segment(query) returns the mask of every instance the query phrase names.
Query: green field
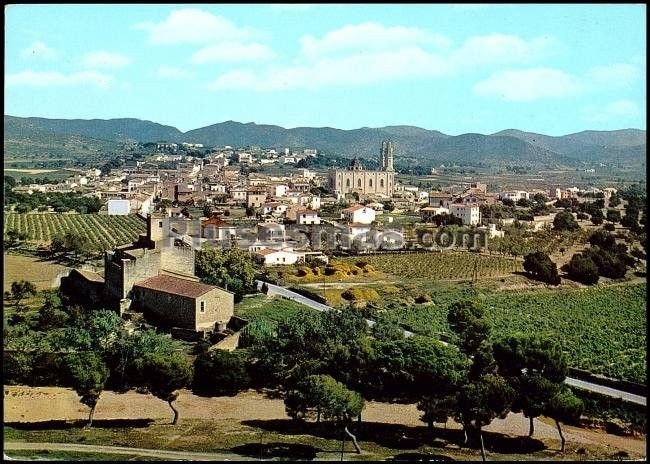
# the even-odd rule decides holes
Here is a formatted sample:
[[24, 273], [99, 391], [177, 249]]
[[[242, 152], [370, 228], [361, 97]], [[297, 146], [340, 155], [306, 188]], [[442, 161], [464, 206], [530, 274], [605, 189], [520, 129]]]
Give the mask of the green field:
[[264, 295], [255, 295], [257, 296], [244, 298], [241, 302], [235, 305], [235, 314], [240, 317], [246, 319], [251, 322], [263, 320], [276, 322], [303, 311], [311, 311], [311, 309], [299, 303], [278, 297], [268, 297]]
[[498, 256], [489, 256], [466, 252], [458, 252], [445, 251], [441, 252], [428, 252], [416, 253], [372, 255], [352, 258], [342, 260], [351, 263], [362, 261], [369, 263], [376, 270], [403, 279], [456, 280], [471, 280], [476, 268], [477, 277], [482, 278], [499, 277], [508, 275], [518, 271], [523, 271], [523, 262], [510, 258]]
[[440, 333], [450, 333], [446, 318], [448, 305], [463, 298], [476, 297], [484, 302], [487, 317], [493, 327], [494, 335], [505, 335], [517, 332], [544, 334], [559, 341], [568, 357], [570, 366], [584, 369], [611, 377], [646, 383], [646, 289], [644, 284], [628, 284], [595, 287], [582, 289], [567, 289], [473, 293], [469, 287], [432, 293], [433, 303], [425, 304], [397, 305], [383, 313], [386, 317], [417, 333], [435, 336]]
[[146, 231], [146, 225], [144, 221], [136, 216], [113, 216], [93, 214], [65, 214], [43, 213], [5, 213], [4, 220], [4, 234], [9, 230], [16, 230], [27, 234], [28, 240], [48, 244], [56, 234], [72, 231], [88, 237], [93, 245], [98, 249], [104, 250], [113, 248], [117, 246], [127, 244], [137, 240], [139, 234]]
[[[469, 283], [459, 284], [448, 283], [429, 285], [417, 283], [391, 285], [379, 284], [353, 288], [375, 288], [381, 298], [371, 304], [379, 311], [378, 317], [385, 317], [414, 332], [435, 337], [451, 333], [446, 320], [449, 304], [465, 299], [479, 299], [485, 305], [486, 315], [493, 328], [493, 335], [498, 336], [520, 332], [546, 335], [559, 341], [568, 357], [570, 366], [615, 378], [646, 383], [646, 289], [643, 283], [602, 286], [579, 289], [541, 289], [514, 291], [498, 291], [489, 285], [473, 288]], [[276, 321], [308, 308], [294, 302], [260, 296], [246, 299], [236, 307], [235, 312], [246, 319]], [[344, 287], [337, 289], [308, 288], [314, 293], [326, 297], [330, 304], [349, 304], [340, 298], [333, 299], [332, 294], [340, 295]], [[430, 295], [432, 302], [417, 305], [413, 298], [423, 294]]]

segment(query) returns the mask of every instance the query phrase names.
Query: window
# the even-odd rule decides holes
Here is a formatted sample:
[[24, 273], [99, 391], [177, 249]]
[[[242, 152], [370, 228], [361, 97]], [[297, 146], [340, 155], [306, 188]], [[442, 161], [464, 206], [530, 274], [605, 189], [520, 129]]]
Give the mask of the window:
[[162, 228], [163, 226], [163, 222], [161, 221], [159, 221], [159, 227]]
[[360, 188], [362, 187], [362, 183], [361, 179], [358, 179], [358, 187]]
[[380, 187], [383, 188], [384, 186], [384, 180], [382, 179], [380, 179]]
[[372, 187], [373, 185], [372, 179], [369, 179], [369, 187]]
[[200, 312], [203, 313], [205, 312], [205, 303], [206, 302], [202, 301], [200, 303]]
[[346, 182], [346, 187], [350, 187], [350, 179], [347, 179]]

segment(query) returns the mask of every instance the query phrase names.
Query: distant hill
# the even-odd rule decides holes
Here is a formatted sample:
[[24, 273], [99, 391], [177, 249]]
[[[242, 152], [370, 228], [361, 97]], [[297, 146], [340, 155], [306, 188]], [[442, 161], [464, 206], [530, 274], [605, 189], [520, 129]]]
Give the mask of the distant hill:
[[49, 129], [32, 123], [29, 118], [13, 118], [5, 116], [4, 133], [4, 155], [5, 161], [12, 159], [50, 159], [54, 158], [61, 159], [87, 159], [99, 157], [104, 158], [120, 151], [121, 145], [114, 141], [94, 138], [74, 133], [70, 134], [58, 132]]
[[545, 167], [578, 165], [584, 162], [622, 162], [640, 165], [646, 162], [646, 134], [644, 130], [630, 129], [615, 131], [588, 131], [556, 137], [510, 129], [489, 135], [477, 134], [447, 135], [438, 131], [411, 126], [393, 126], [347, 130], [325, 127], [318, 128], [304, 127], [286, 129], [279, 126], [228, 121], [188, 131], [184, 133], [176, 128], [138, 119], [74, 120], [35, 118], [22, 118], [5, 116], [5, 156], [33, 148], [38, 151], [61, 150], [60, 145], [71, 146], [81, 154], [85, 147], [93, 153], [115, 149], [116, 144], [136, 141], [141, 143], [161, 141], [202, 143], [206, 146], [238, 146], [257, 145], [263, 147], [317, 148], [324, 153], [353, 157], [373, 158], [377, 156], [382, 140], [391, 139], [395, 145], [395, 156], [419, 160], [428, 164], [454, 162], [496, 164], [503, 163]]
[[89, 120], [73, 119], [20, 118], [5, 116], [5, 132], [8, 126], [19, 125], [23, 129], [30, 127], [36, 130], [43, 130], [65, 135], [81, 135], [92, 138], [119, 142], [162, 141], [178, 141], [183, 133], [176, 128], [148, 121], [130, 118], [104, 120], [98, 119]]
[[565, 155], [572, 159], [584, 161], [625, 161], [632, 162], [636, 160], [645, 162], [646, 144], [646, 131], [635, 129], [629, 129], [613, 131], [587, 131], [556, 137], [521, 131], [514, 129], [509, 129], [491, 135], [494, 136], [511, 136], [527, 142], [533, 145]]

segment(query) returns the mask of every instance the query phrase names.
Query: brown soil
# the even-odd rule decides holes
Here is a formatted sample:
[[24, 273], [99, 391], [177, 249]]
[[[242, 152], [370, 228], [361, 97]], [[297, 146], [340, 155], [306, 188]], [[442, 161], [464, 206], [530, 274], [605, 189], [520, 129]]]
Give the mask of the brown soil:
[[[4, 422], [33, 422], [53, 420], [78, 420], [87, 418], [88, 408], [82, 405], [74, 391], [57, 387], [40, 387], [4, 386]], [[182, 390], [175, 404], [182, 419], [208, 419], [218, 421], [236, 421], [282, 419], [287, 418], [283, 401], [278, 399], [270, 399], [259, 393], [252, 391], [243, 392], [234, 397], [205, 398], [192, 395], [190, 391]], [[139, 394], [132, 391], [122, 394], [104, 391], [96, 408], [95, 419], [151, 419], [168, 421], [173, 415], [167, 403], [150, 395]], [[646, 457], [646, 437], [621, 437], [596, 429], [587, 429], [563, 425], [563, 432], [568, 444], [596, 445], [613, 451], [624, 450], [632, 457]], [[417, 426], [421, 426], [420, 413], [414, 405], [408, 405], [368, 402], [363, 413], [363, 421]], [[526, 436], [528, 432], [528, 420], [520, 414], [510, 414], [505, 420], [497, 419], [484, 430], [515, 436]], [[554, 422], [546, 418], [535, 420], [535, 438], [544, 441], [549, 448], [558, 448], [559, 439]], [[460, 428], [456, 423], [448, 421], [447, 428]]]

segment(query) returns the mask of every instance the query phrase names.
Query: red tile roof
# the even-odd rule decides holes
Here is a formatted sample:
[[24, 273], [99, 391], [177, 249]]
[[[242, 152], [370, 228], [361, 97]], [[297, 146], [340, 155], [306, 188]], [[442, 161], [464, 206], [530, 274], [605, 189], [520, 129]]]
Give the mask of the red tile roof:
[[183, 296], [191, 298], [197, 298], [210, 291], [219, 287], [205, 284], [189, 280], [166, 275], [159, 275], [135, 283], [134, 287], [138, 287], [146, 289]]
[[356, 205], [352, 206], [343, 210], [345, 212], [352, 212], [356, 211], [360, 209], [362, 209], [365, 207], [362, 205]]

